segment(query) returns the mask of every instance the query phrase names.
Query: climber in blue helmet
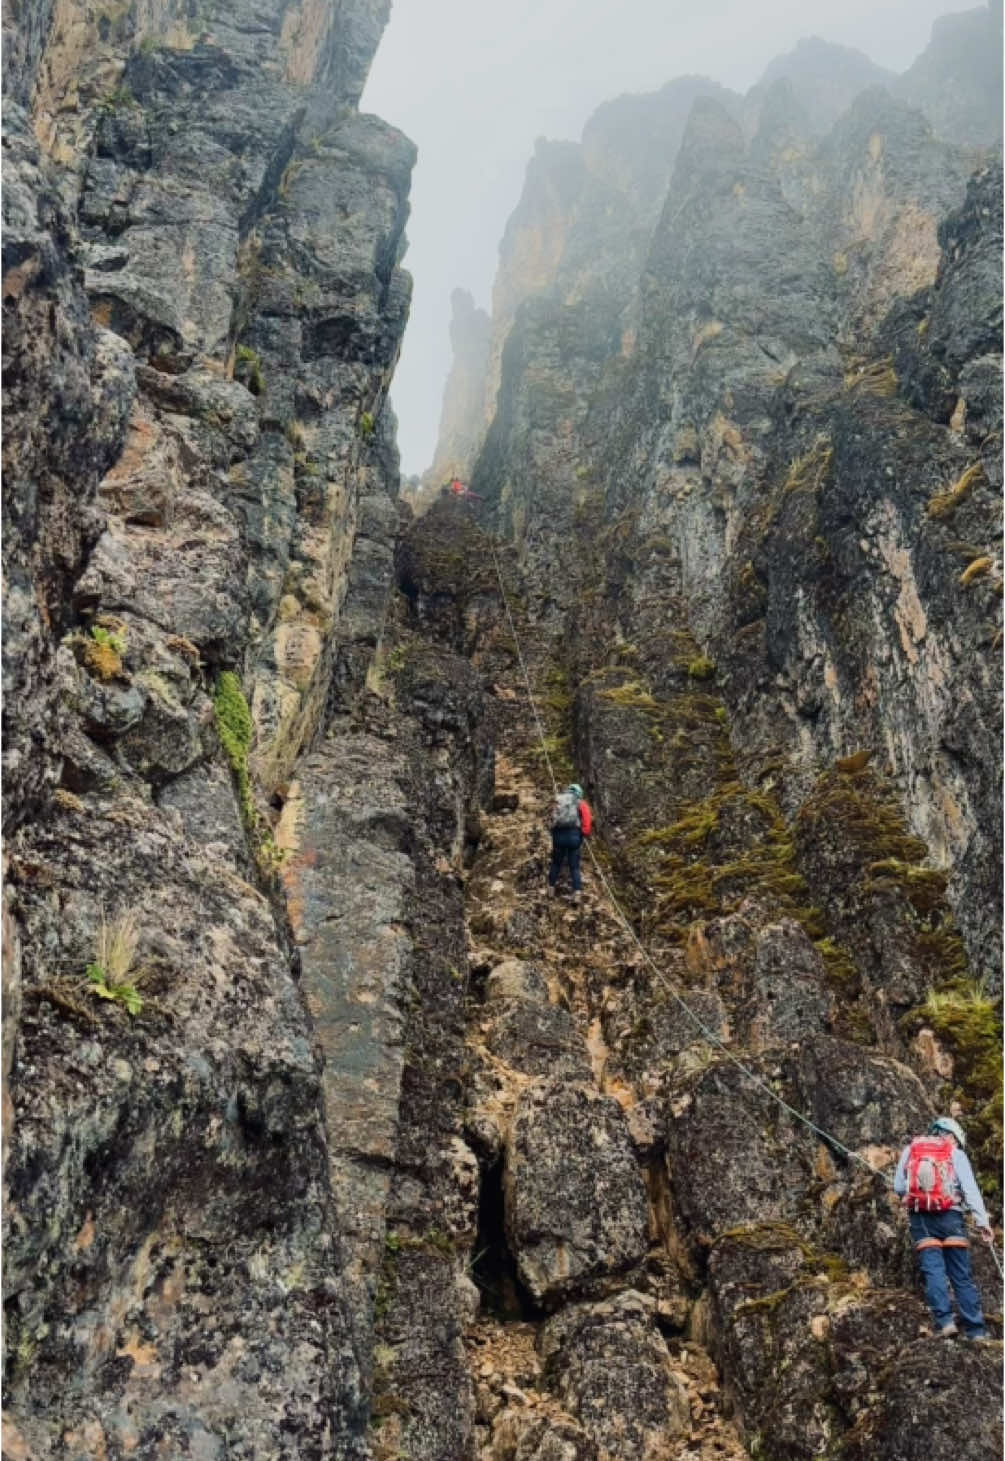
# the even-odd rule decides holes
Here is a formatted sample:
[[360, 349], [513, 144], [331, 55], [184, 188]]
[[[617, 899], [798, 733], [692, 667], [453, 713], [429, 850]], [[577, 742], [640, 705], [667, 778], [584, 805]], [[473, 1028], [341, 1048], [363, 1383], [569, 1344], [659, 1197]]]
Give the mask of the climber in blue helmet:
[[558, 894], [558, 880], [564, 861], [568, 862], [574, 903], [578, 901], [582, 886], [580, 855], [583, 840], [592, 834], [593, 826], [592, 811], [584, 798], [582, 786], [574, 782], [555, 799], [550, 826], [552, 841], [552, 855], [548, 878], [549, 886]]
[[964, 1224], [964, 1206], [973, 1213], [983, 1241], [993, 1243], [991, 1224], [965, 1149], [966, 1137], [961, 1125], [951, 1117], [940, 1117], [931, 1123], [927, 1136], [914, 1138], [902, 1151], [894, 1179], [894, 1191], [903, 1198], [925, 1285], [926, 1297], [937, 1336], [951, 1338], [958, 1333], [950, 1290], [951, 1286], [964, 1336], [968, 1340], [984, 1340], [986, 1333], [980, 1297], [971, 1269], [969, 1246]]

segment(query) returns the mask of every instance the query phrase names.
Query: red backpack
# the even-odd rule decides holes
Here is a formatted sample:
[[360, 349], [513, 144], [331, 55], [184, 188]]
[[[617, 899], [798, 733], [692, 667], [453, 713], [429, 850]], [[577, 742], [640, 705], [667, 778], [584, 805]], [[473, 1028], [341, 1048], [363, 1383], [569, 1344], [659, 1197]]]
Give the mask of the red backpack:
[[581, 800], [579, 804], [579, 818], [582, 835], [585, 837], [591, 837], [593, 828], [593, 821], [592, 812], [588, 804], [585, 800]]
[[912, 1211], [940, 1212], [947, 1211], [956, 1205], [956, 1180], [953, 1159], [954, 1141], [951, 1137], [929, 1136], [913, 1139], [909, 1150], [906, 1168], [907, 1185], [906, 1204]]

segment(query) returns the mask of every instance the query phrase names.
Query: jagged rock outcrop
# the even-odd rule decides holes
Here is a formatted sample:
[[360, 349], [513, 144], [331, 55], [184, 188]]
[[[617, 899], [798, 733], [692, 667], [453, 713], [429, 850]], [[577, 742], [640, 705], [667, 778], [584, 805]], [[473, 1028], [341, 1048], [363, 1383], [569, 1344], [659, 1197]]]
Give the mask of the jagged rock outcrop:
[[[5, 1455], [527, 1461], [740, 1461], [745, 1456], [998, 1455], [999, 1344], [953, 1356], [951, 1388], [916, 1294], [910, 1241], [880, 1172], [941, 1104], [958, 1101], [983, 1179], [992, 1181], [1001, 1138], [1000, 1025], [972, 957], [996, 926], [1000, 762], [994, 740], [1000, 577], [1000, 172], [881, 90], [846, 99], [863, 63], [801, 47], [751, 100], [691, 78], [602, 108], [577, 144], [542, 145], [506, 244], [488, 375], [502, 367], [494, 418], [474, 473], [484, 506], [439, 499], [417, 520], [399, 503], [393, 416], [385, 403], [409, 301], [400, 263], [412, 146], [355, 106], [387, 10], [382, 2], [82, 7], [22, 4], [5, 53], [9, 116], [4, 270], [7, 875], [4, 910]], [[600, 834], [579, 907], [545, 893], [550, 778], [575, 775], [589, 787]], [[991, 1255], [973, 1254], [998, 1339]]]
[[434, 493], [448, 480], [454, 477], [467, 481], [490, 418], [492, 402], [488, 397], [491, 321], [485, 311], [476, 307], [470, 293], [455, 289], [451, 296], [452, 314], [449, 333], [454, 361], [445, 385], [434, 462], [422, 478], [423, 492]]
[[791, 52], [776, 58], [769, 64], [760, 80], [746, 96], [747, 127], [752, 131], [763, 124], [764, 106], [771, 91], [781, 80], [787, 82], [813, 134], [825, 134], [862, 91], [874, 86], [888, 86], [896, 80], [894, 74], [875, 64], [861, 51], [827, 42], [817, 36], [801, 39]]
[[[998, 833], [984, 812], [998, 801], [987, 782], [995, 711], [994, 615], [996, 536], [992, 521], [1000, 430], [994, 373], [1000, 356], [1000, 302], [981, 261], [1000, 257], [998, 171], [993, 162], [972, 177], [973, 156], [933, 137], [922, 117], [874, 89], [862, 94], [820, 143], [791, 91], [776, 81], [761, 103], [761, 130], [749, 144], [727, 109], [708, 97], [696, 100], [637, 291], [638, 337], [625, 360], [603, 314], [581, 315], [570, 282], [525, 303], [511, 332], [496, 411], [475, 479], [521, 542], [527, 564], [562, 561], [553, 578], [576, 577], [576, 520], [631, 503], [638, 544], [665, 542], [680, 564], [680, 587], [700, 653], [713, 663], [750, 766], [758, 745], [790, 813], [834, 758], [869, 746], [895, 779], [909, 821], [945, 869], [971, 957], [995, 959], [986, 911], [999, 905], [986, 878], [998, 864]], [[947, 357], [947, 328], [961, 333]]]
[[930, 43], [909, 69], [893, 85], [898, 94], [925, 111], [939, 136], [955, 142], [980, 145], [1002, 135], [1002, 0], [988, 0], [974, 9], [941, 17], [935, 22]]
[[381, 414], [407, 311], [409, 280], [398, 268], [413, 148], [394, 129], [354, 111], [387, 8], [364, 0], [353, 5], [121, 6], [113, 13], [28, 3], [5, 15], [7, 112], [4, 261], [6, 842], [5, 1067], [7, 1446], [13, 1454], [367, 1455], [369, 1365], [353, 1307], [352, 1248], [327, 1144], [323, 1027], [312, 1025], [274, 876], [284, 857], [271, 828], [298, 757], [323, 725], [330, 698], [358, 694], [378, 639], [392, 580], [397, 468], [392, 421]]
[[[754, 1453], [813, 1457], [885, 1434], [900, 1401], [863, 1388], [859, 1354], [924, 1379], [938, 1364], [912, 1326], [912, 1258], [870, 1166], [887, 1166], [935, 1105], [955, 1100], [970, 1126], [983, 1179], [994, 1185], [1001, 1143], [996, 990], [998, 986], [1001, 756], [995, 731], [1000, 705], [1000, 296], [990, 277], [1001, 256], [1000, 166], [874, 83], [865, 59], [846, 70], [847, 92], [798, 82], [836, 58], [809, 46], [779, 66], [745, 104], [698, 94], [672, 151], [662, 212], [636, 212], [616, 245], [595, 224], [587, 147], [539, 148], [503, 252], [495, 330], [506, 335], [494, 418], [473, 476], [488, 522], [517, 543], [518, 562], [507, 569], [545, 718], [550, 770], [577, 772], [598, 813], [613, 878], [660, 967], [611, 951], [616, 972], [566, 971], [550, 995], [579, 1014], [600, 1089], [622, 1104], [665, 1250], [644, 1263], [671, 1328], [683, 1310], [722, 1368], [742, 1434]], [[489, 1044], [476, 1072], [470, 1131], [486, 1162], [502, 1162], [508, 1245], [521, 1280], [511, 1147], [528, 1094], [518, 1061]], [[502, 958], [541, 959], [542, 915], [519, 906], [480, 915], [473, 929]], [[976, 1415], [972, 1454], [991, 1457], [996, 1395], [989, 1368], [966, 1376]], [[517, 266], [528, 217], [555, 222], [536, 234], [522, 297]], [[727, 1300], [715, 1276], [719, 1262], [746, 1274]], [[501, 1448], [514, 1419], [484, 1410]], [[792, 1110], [837, 1140], [821, 1144]], [[767, 1266], [755, 1283], [746, 1252]], [[591, 1430], [569, 1396], [570, 1420]]]

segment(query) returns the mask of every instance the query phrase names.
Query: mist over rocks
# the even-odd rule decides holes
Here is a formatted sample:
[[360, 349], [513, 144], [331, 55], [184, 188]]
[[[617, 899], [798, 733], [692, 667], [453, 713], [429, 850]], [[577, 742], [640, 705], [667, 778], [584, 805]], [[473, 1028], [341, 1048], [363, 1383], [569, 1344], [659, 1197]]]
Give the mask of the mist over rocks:
[[[402, 502], [391, 387], [412, 289], [401, 265], [414, 146], [357, 102], [389, 9], [383, 0], [95, 6], [26, 0], [5, 14], [4, 271], [4, 1451], [14, 1457], [338, 1458], [342, 1461], [696, 1461], [913, 1454], [992, 1461], [1000, 1455], [1000, 1316], [991, 1254], [974, 1247], [993, 1343], [950, 1354], [930, 1336], [906, 1226], [883, 1182], [905, 1139], [947, 1108], [959, 1113], [995, 1222], [1001, 1220], [1000, 833], [1001, 166], [986, 45], [1001, 9], [952, 17], [905, 78], [814, 39], [797, 44], [745, 98], [695, 76], [600, 106], [578, 143], [539, 142], [504, 241], [491, 320], [460, 290], [453, 299], [455, 363], [430, 487]], [[579, 903], [548, 889], [550, 775], [583, 783], [598, 820]], [[437, 489], [455, 471], [481, 496], [455, 502]], [[948, 75], [967, 78], [967, 107], [950, 106]]]

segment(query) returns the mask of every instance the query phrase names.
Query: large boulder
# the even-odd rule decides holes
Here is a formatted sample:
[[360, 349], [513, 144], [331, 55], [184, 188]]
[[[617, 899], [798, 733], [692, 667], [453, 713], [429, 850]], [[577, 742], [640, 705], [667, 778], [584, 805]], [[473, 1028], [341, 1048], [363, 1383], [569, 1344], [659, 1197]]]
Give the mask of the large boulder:
[[645, 1255], [648, 1237], [648, 1207], [644, 1183], [632, 1150], [627, 1123], [619, 1104], [587, 1087], [558, 1080], [536, 1080], [521, 1095], [506, 1144], [504, 1184], [507, 1233], [521, 1279], [537, 1302], [550, 1302], [586, 1290], [592, 1282], [628, 1270]]
[[688, 1390], [684, 1380], [673, 1371], [668, 1349], [640, 1296], [628, 1290], [612, 1301], [566, 1308], [543, 1328], [540, 1344], [547, 1375], [562, 1402], [601, 1448], [601, 1455], [617, 1457], [619, 1461], [663, 1461], [679, 1454], [679, 1442], [691, 1423]]

